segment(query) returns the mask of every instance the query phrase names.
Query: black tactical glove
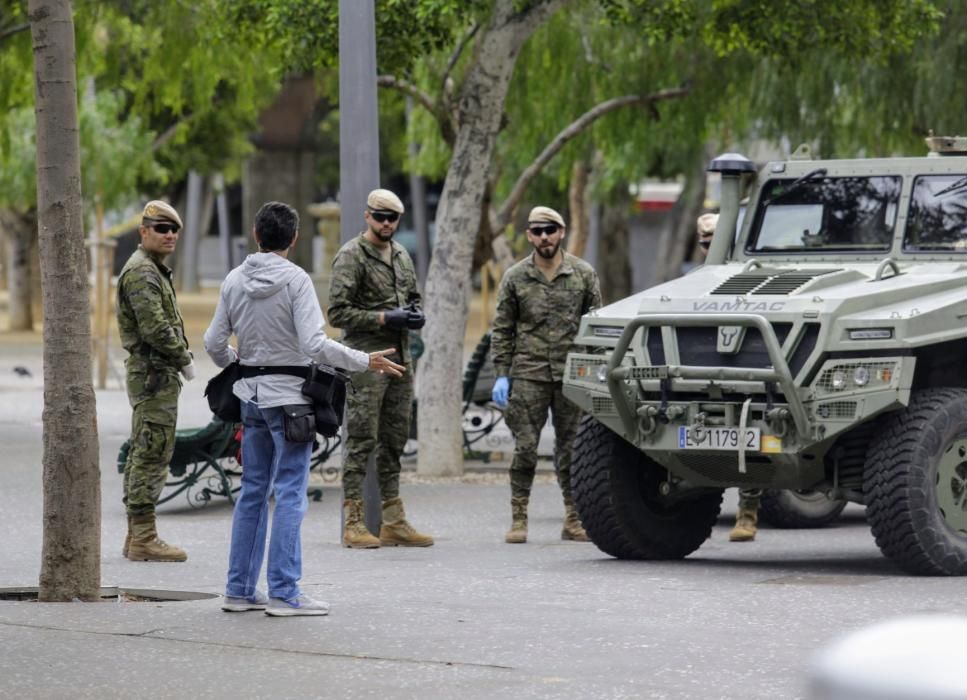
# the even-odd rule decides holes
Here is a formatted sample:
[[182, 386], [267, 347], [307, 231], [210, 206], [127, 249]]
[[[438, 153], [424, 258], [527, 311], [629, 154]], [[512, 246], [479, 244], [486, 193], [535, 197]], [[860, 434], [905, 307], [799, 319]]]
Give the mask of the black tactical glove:
[[426, 320], [423, 311], [417, 306], [415, 302], [411, 302], [404, 308], [408, 311], [406, 327], [413, 330], [421, 329], [425, 324]]
[[398, 307], [398, 308], [387, 310], [383, 312], [383, 317], [384, 325], [388, 328], [396, 330], [401, 330], [408, 327], [408, 319], [410, 312], [406, 307]]

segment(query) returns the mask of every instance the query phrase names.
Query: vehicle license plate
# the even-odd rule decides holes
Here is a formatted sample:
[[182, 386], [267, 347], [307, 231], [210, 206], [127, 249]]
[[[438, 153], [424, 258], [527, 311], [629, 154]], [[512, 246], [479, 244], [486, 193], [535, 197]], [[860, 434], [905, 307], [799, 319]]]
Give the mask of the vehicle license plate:
[[690, 427], [679, 426], [679, 449], [723, 450], [728, 451], [738, 451], [741, 442], [747, 451], [760, 451], [761, 430], [757, 427], [751, 427], [743, 429], [728, 427], [715, 427], [705, 428], [700, 431], [700, 440], [696, 435], [696, 431]]

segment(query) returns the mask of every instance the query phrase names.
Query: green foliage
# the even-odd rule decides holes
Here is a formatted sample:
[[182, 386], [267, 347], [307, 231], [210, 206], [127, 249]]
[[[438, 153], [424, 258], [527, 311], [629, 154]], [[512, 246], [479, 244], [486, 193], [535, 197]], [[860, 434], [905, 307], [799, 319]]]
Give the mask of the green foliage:
[[812, 142], [822, 157], [850, 157], [864, 154], [881, 156], [894, 154], [921, 155], [925, 152], [923, 138], [931, 128], [936, 134], [963, 134], [963, 116], [967, 111], [967, 95], [953, 87], [955, 78], [967, 67], [967, 1], [950, 0], [943, 5], [945, 16], [935, 33], [914, 42], [908, 52], [889, 56], [883, 62], [847, 60], [817, 50], [802, 55], [801, 63], [806, 70], [791, 70], [766, 60], [751, 74], [750, 107], [762, 115], [759, 126], [761, 133], [767, 137], [787, 136], [793, 146], [801, 142]]
[[93, 96], [85, 96], [80, 103], [79, 116], [82, 171], [82, 193], [88, 204], [98, 198], [105, 209], [121, 207], [137, 196], [139, 183], [163, 171], [155, 161], [151, 147], [154, 133], [144, 130], [141, 120], [135, 115], [124, 116], [124, 99], [120, 93], [103, 92]]
[[[123, 99], [119, 94], [105, 92], [95, 95], [86, 93], [79, 102], [79, 133], [82, 163], [82, 194], [85, 200], [85, 211], [91, 216], [96, 198], [108, 209], [121, 206], [137, 195], [137, 185], [147, 174], [158, 170], [150, 149], [153, 134], [144, 130], [138, 118], [123, 115]], [[26, 212], [36, 208], [36, 148], [34, 111], [32, 107], [20, 107], [9, 112], [1, 123], [7, 147], [0, 158], [0, 207]]]
[[[810, 132], [827, 144], [835, 132], [843, 142], [844, 118], [860, 114], [860, 90], [848, 101], [832, 99], [828, 71], [812, 69], [817, 61], [861, 73], [903, 63], [917, 38], [935, 31], [939, 17], [935, 4], [924, 0], [806, 0], [795, 5], [764, 0], [589, 0], [571, 3], [536, 32], [520, 53], [506, 105], [506, 126], [498, 142], [495, 169], [499, 173], [498, 200], [552, 138], [580, 115], [606, 99], [629, 94], [647, 95], [669, 88], [686, 87], [687, 97], [644, 107], [624, 107], [596, 121], [591, 127], [571, 140], [546, 168], [536, 186], [558, 198], [566, 191], [573, 163], [596, 154], [595, 179], [599, 193], [646, 176], [673, 177], [685, 171], [708, 140], [731, 143], [744, 137], [784, 135], [785, 131]], [[408, 137], [421, 144], [421, 155], [411, 166], [430, 177], [444, 176], [450, 152], [440, 137], [438, 117], [421, 110], [409, 124]], [[448, 52], [436, 52], [419, 60], [410, 77], [423, 90], [437, 97]], [[458, 83], [472, 52], [468, 49], [451, 75]], [[937, 90], [928, 97], [951, 99], [952, 90]], [[895, 127], [896, 119], [885, 119], [883, 129]]]
[[[259, 46], [273, 47], [281, 59], [281, 68], [286, 71], [305, 72], [336, 66], [338, 61], [338, 0], [234, 0], [223, 4], [223, 21]], [[375, 0], [377, 58], [380, 70], [405, 73], [419, 56], [444, 48], [451, 39], [452, 27], [489, 6], [489, 2], [478, 0], [459, 2], [455, 0]]]

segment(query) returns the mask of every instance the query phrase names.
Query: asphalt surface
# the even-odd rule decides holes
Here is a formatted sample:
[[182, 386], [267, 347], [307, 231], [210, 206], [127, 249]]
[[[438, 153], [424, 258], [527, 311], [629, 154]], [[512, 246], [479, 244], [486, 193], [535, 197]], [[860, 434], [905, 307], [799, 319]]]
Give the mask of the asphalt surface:
[[[303, 529], [304, 590], [332, 604], [329, 617], [274, 619], [259, 613], [222, 613], [218, 597], [190, 601], [77, 603], [0, 602], [0, 698], [437, 698], [806, 698], [808, 668], [814, 654], [843, 632], [908, 612], [967, 614], [963, 579], [906, 577], [878, 553], [859, 508], [852, 505], [834, 527], [811, 531], [762, 530], [754, 543], [732, 544], [726, 540], [736, 502], [732, 492], [711, 539], [687, 560], [676, 562], [625, 562], [609, 558], [592, 545], [559, 540], [563, 510], [557, 488], [546, 473], [534, 492], [529, 543], [505, 545], [502, 537], [509, 524], [509, 489], [500, 464], [474, 462], [464, 479], [430, 480], [407, 477], [402, 493], [413, 524], [438, 538], [428, 549], [346, 550], [339, 545], [339, 490], [328, 487], [321, 502], [311, 504]], [[232, 507], [222, 498], [195, 510], [179, 499], [160, 508], [161, 536], [189, 550], [185, 564], [133, 563], [119, 555], [126, 525], [115, 456], [127, 434], [130, 414], [117, 381], [97, 395], [102, 477], [102, 581], [105, 586], [220, 595], [224, 582]], [[0, 491], [0, 589], [37, 586], [42, 534], [42, 370], [39, 346], [28, 341], [0, 344], [0, 439], [3, 451]], [[214, 368], [202, 362], [200, 377], [183, 394], [179, 426], [201, 426], [209, 419], [200, 391]]]

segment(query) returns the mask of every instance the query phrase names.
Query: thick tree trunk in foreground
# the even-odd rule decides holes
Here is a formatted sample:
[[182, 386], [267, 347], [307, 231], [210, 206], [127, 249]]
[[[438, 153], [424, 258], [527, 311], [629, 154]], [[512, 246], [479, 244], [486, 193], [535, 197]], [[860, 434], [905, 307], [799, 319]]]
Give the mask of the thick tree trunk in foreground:
[[475, 238], [479, 227], [485, 190], [510, 78], [522, 45], [535, 29], [563, 5], [563, 0], [546, 0], [529, 4], [528, 9], [515, 11], [516, 0], [496, 0], [491, 18], [477, 38], [474, 57], [464, 82], [459, 103], [458, 131], [436, 216], [436, 239], [427, 281], [425, 299], [427, 322], [423, 334], [426, 350], [421, 360], [418, 382], [419, 472], [427, 474], [460, 474], [463, 470], [461, 415], [461, 387], [463, 364], [463, 338], [465, 334]]
[[32, 255], [36, 239], [37, 218], [31, 214], [25, 214], [4, 208], [0, 213], [0, 228], [3, 232], [7, 268], [8, 310], [8, 331], [33, 331], [32, 291], [33, 287], [32, 273]]
[[92, 383], [91, 340], [88, 273], [83, 228], [76, 93], [74, 28], [70, 0], [29, 0], [29, 10], [35, 66], [35, 106], [37, 129], [37, 187], [44, 316], [44, 380], [43, 443], [44, 529], [39, 599], [46, 601], [97, 600], [100, 586], [100, 516], [101, 504], [95, 398]]

